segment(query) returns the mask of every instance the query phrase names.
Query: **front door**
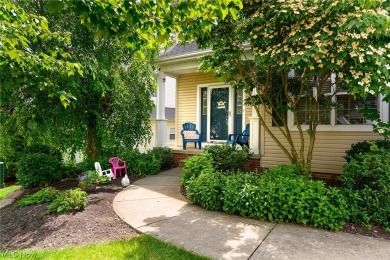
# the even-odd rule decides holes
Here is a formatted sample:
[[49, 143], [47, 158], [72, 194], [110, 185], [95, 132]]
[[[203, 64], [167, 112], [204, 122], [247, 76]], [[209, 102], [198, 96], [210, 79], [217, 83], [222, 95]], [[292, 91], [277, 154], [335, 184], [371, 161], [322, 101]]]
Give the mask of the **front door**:
[[228, 136], [229, 132], [229, 100], [230, 98], [229, 87], [210, 87], [210, 116], [209, 135], [211, 141], [218, 140], [226, 140]]

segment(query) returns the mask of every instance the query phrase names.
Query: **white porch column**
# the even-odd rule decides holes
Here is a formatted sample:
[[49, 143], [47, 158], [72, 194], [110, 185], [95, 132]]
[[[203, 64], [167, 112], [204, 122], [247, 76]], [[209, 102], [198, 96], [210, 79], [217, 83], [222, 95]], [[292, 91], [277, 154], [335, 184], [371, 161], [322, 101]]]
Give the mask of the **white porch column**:
[[252, 115], [253, 116], [249, 117], [250, 121], [250, 149], [255, 155], [259, 155], [260, 151], [260, 127], [259, 118], [254, 107], [252, 107]]
[[166, 146], [167, 138], [167, 120], [165, 117], [165, 86], [166, 76], [164, 72], [159, 71], [158, 75], [157, 84], [156, 115], [156, 146], [158, 147], [162, 147]]

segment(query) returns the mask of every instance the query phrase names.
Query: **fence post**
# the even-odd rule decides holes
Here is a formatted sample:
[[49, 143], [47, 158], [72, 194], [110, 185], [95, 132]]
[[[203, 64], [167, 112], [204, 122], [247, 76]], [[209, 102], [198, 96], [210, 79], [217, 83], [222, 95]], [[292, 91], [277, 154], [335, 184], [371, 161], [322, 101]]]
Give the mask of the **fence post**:
[[4, 178], [5, 173], [4, 162], [0, 162], [0, 188], [1, 188], [5, 187]]

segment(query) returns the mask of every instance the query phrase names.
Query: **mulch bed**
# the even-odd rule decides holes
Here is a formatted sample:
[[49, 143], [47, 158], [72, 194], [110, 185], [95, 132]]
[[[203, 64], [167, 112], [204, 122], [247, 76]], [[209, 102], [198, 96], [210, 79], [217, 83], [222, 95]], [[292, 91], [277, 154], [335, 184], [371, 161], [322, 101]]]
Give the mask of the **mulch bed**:
[[353, 223], [347, 223], [344, 227], [342, 231], [345, 232], [354, 234], [358, 234], [368, 236], [379, 238], [382, 238], [390, 240], [390, 232], [386, 232], [384, 227], [382, 226], [377, 225], [376, 223], [372, 223], [370, 229], [361, 225], [357, 225]]
[[[115, 195], [123, 189], [120, 183], [121, 177], [107, 185], [98, 187], [96, 191], [88, 193], [88, 198], [87, 207], [83, 211], [72, 214], [55, 215], [57, 214], [44, 215], [48, 203], [40, 205], [29, 206], [22, 208], [16, 207], [16, 203], [0, 209], [0, 250], [33, 249], [47, 249], [67, 247], [115, 240], [134, 237], [137, 235], [136, 231], [120, 219], [115, 213], [113, 209], [112, 204]], [[67, 180], [51, 185], [60, 190], [64, 190], [77, 187], [77, 180]], [[141, 178], [140, 176], [128, 176], [131, 182]], [[30, 191], [27, 193], [32, 193], [35, 191]]]
[[[112, 207], [112, 203], [115, 195], [123, 189], [120, 183], [121, 177], [107, 185], [101, 186], [95, 191], [88, 194], [88, 203], [85, 210], [72, 214], [54, 215], [56, 214], [45, 215], [45, 211], [48, 203], [40, 205], [29, 206], [22, 208], [18, 208], [15, 203], [0, 210], [0, 250], [35, 249], [50, 249], [81, 245], [134, 237], [137, 235], [136, 231], [120, 219], [115, 213]], [[348, 223], [342, 231], [344, 232], [365, 235], [379, 238], [390, 239], [390, 233], [385, 231], [383, 227], [373, 224], [371, 230], [359, 225]], [[64, 190], [77, 187], [77, 180], [67, 180], [51, 185], [60, 190]], [[129, 176], [131, 183], [141, 178], [140, 176]], [[181, 188], [181, 193], [186, 196], [185, 190]], [[30, 194], [38, 190], [32, 190], [26, 193]]]

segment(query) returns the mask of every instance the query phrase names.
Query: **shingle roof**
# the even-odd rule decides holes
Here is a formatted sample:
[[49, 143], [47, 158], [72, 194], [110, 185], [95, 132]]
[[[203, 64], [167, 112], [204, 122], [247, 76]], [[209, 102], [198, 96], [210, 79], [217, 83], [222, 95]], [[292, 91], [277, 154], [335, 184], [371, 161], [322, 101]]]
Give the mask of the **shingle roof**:
[[[165, 107], [165, 119], [170, 120], [174, 120], [175, 118], [175, 108]], [[151, 119], [156, 119], [156, 108], [154, 108], [151, 113], [150, 116]]]
[[168, 49], [167, 52], [159, 56], [158, 59], [161, 59], [170, 57], [179, 56], [185, 54], [187, 54], [200, 51], [196, 42], [194, 40], [193, 42], [185, 44], [186, 45], [178, 44], [177, 44]]

